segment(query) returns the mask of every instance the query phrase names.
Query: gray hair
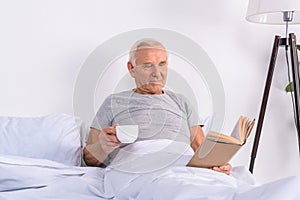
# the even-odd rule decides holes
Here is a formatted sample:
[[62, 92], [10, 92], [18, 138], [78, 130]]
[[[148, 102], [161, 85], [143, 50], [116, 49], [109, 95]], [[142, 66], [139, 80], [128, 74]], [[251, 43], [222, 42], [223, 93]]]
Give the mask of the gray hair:
[[129, 54], [129, 61], [133, 64], [131, 65], [135, 65], [136, 57], [136, 52], [138, 49], [145, 48], [156, 48], [161, 49], [166, 51], [165, 47], [158, 41], [154, 39], [150, 38], [144, 38], [135, 42], [131, 48]]

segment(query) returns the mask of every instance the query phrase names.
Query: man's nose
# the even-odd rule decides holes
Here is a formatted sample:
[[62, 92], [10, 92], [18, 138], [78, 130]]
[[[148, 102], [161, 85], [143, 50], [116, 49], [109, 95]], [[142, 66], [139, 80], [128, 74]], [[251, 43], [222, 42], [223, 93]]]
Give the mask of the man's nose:
[[161, 67], [160, 67], [156, 65], [154, 67], [153, 65], [152, 71], [152, 75], [155, 76], [160, 76], [161, 74], [161, 69], [162, 71]]

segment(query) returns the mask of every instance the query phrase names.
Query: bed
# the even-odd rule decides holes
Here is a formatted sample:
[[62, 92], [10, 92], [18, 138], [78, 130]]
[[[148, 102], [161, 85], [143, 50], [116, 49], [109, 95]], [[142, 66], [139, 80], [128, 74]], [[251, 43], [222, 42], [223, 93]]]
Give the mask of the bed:
[[[290, 177], [258, 186], [250, 172], [243, 166], [234, 167], [230, 176], [207, 169], [184, 167], [192, 155], [192, 151], [187, 145], [177, 142], [166, 140], [141, 141], [124, 147], [108, 168], [89, 167], [83, 165], [82, 158], [82, 149], [86, 139], [85, 132], [80, 119], [66, 114], [56, 114], [46, 116], [26, 118], [16, 117], [0, 117], [0, 199], [86, 199], [211, 199], [300, 199], [299, 187], [300, 183], [300, 177]], [[123, 156], [124, 153], [131, 156]]]

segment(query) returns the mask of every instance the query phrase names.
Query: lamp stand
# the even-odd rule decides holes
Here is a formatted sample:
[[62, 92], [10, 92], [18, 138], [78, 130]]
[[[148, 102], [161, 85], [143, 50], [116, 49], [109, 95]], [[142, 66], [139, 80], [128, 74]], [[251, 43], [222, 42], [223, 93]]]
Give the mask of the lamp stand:
[[292, 72], [293, 78], [292, 76], [294, 87], [294, 92], [293, 92], [295, 103], [295, 110], [294, 108], [295, 116], [295, 123], [298, 135], [298, 140], [299, 154], [300, 152], [300, 120], [299, 116], [300, 110], [300, 84], [299, 65], [296, 44], [296, 37], [294, 33], [290, 33], [288, 40], [279, 36], [275, 36], [271, 57], [270, 61], [269, 68], [266, 80], [264, 92], [259, 115], [257, 126], [251, 157], [250, 165], [249, 169], [252, 174], [253, 172], [254, 164], [257, 153], [260, 137], [264, 119], [267, 104], [269, 95], [270, 88], [275, 67], [279, 46], [285, 46], [290, 49], [290, 53], [292, 65]]

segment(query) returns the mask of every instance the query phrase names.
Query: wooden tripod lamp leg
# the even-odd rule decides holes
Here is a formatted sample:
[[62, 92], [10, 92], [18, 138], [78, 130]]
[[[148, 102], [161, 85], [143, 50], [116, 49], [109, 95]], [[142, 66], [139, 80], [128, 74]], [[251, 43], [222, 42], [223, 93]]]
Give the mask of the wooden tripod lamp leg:
[[260, 137], [264, 119], [265, 113], [269, 95], [270, 88], [275, 67], [278, 50], [279, 46], [280, 36], [275, 36], [272, 52], [270, 63], [264, 90], [262, 102], [259, 115], [255, 137], [252, 151], [251, 156], [250, 166], [249, 169], [252, 174], [253, 172], [254, 164], [257, 153]]
[[295, 115], [295, 123], [298, 135], [298, 142], [299, 154], [300, 152], [300, 120], [299, 116], [300, 110], [300, 85], [299, 64], [297, 51], [296, 42], [296, 37], [294, 33], [290, 33], [289, 36], [290, 51], [292, 64], [292, 72], [294, 88], [294, 93], [295, 111], [294, 109]]

